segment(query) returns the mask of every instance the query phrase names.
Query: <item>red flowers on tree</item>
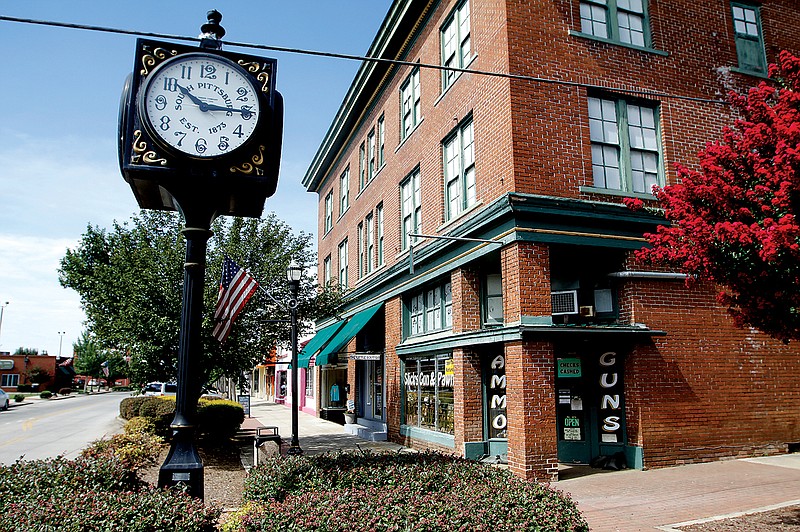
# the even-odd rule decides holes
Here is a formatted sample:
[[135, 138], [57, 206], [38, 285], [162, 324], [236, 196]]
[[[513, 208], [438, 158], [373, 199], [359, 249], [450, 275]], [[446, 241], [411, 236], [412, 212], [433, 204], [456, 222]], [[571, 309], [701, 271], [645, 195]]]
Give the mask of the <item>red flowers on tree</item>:
[[[673, 266], [695, 278], [709, 280], [721, 286], [720, 301], [727, 306], [737, 325], [754, 327], [784, 341], [800, 338], [800, 59], [785, 51], [779, 55], [779, 64], [771, 66], [770, 72], [773, 82], [763, 82], [744, 95], [731, 94], [731, 102], [741, 115], [732, 127], [725, 127], [721, 140], [708, 144], [700, 154], [700, 170], [694, 170], [678, 165], [679, 183], [654, 190], [670, 224], [659, 227], [656, 233], [646, 235], [652, 247], [640, 250], [636, 257], [653, 263]], [[626, 202], [630, 208], [642, 208], [641, 201], [631, 200]]]

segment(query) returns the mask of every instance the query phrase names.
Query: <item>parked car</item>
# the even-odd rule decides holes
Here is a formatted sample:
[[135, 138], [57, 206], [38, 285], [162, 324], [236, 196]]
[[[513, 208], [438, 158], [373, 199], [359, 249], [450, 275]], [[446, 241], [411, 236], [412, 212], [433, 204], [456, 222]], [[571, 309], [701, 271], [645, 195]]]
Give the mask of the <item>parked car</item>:
[[9, 406], [9, 397], [7, 393], [1, 389], [0, 390], [0, 410], [8, 410]]
[[142, 391], [143, 395], [150, 396], [174, 396], [177, 392], [177, 383], [151, 382], [144, 387]]

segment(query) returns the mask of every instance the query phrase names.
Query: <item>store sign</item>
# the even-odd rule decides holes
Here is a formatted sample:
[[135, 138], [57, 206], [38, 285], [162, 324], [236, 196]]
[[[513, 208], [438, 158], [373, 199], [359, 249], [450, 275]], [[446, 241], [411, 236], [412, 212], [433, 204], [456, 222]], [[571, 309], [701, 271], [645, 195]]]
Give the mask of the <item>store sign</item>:
[[489, 427], [489, 438], [507, 438], [506, 395], [506, 387], [505, 356], [501, 354], [493, 358], [489, 365], [489, 370], [487, 375], [489, 380], [487, 387]]
[[0, 370], [10, 370], [14, 368], [14, 361], [12, 360], [0, 360]]
[[362, 361], [380, 361], [381, 357], [381, 353], [351, 353], [348, 358], [351, 360]]
[[559, 358], [557, 361], [557, 377], [562, 378], [580, 378], [582, 374], [581, 367], [581, 358]]
[[454, 385], [454, 375], [439, 371], [440, 372], [433, 371], [431, 372], [406, 372], [404, 378], [406, 386], [409, 391], [415, 391], [417, 387], [435, 389], [437, 386], [441, 388], [452, 388]]
[[610, 351], [602, 354], [599, 359], [600, 414], [599, 418], [600, 426], [600, 443], [622, 443], [622, 423], [623, 415], [621, 398], [623, 393], [622, 374], [621, 362], [616, 352]]

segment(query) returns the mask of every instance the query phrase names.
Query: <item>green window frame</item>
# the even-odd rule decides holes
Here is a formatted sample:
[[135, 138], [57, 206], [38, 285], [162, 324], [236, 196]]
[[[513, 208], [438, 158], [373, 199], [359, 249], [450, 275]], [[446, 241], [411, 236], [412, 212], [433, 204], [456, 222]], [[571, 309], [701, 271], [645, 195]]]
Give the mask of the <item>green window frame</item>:
[[456, 129], [442, 144], [443, 161], [445, 185], [445, 220], [451, 220], [476, 203], [475, 155], [473, 122], [471, 118]]
[[374, 268], [375, 244], [374, 219], [373, 213], [370, 213], [366, 216], [364, 224], [365, 224], [366, 254], [365, 273], [368, 274], [372, 272]]
[[348, 284], [348, 241], [346, 237], [338, 246], [339, 272], [339, 285], [343, 290], [347, 288]]
[[735, 2], [731, 4], [734, 34], [739, 68], [744, 71], [766, 75], [768, 71], [761, 21], [760, 10], [758, 6], [752, 4]]
[[324, 233], [328, 233], [332, 229], [333, 225], [333, 191], [330, 191], [326, 196], [324, 202], [324, 209], [325, 213], [324, 222]]
[[367, 157], [368, 161], [367, 162], [368, 166], [367, 173], [367, 183], [371, 182], [375, 175], [375, 172], [377, 168], [376, 159], [376, 144], [375, 129], [373, 128], [369, 133], [367, 137], [367, 148], [368, 152]]
[[456, 68], [463, 69], [469, 64], [473, 57], [471, 45], [470, 5], [468, 0], [464, 0], [455, 8], [441, 28], [440, 32], [441, 40], [441, 50], [442, 64], [445, 68], [442, 72], [442, 92], [446, 91], [461, 73], [447, 68]]
[[340, 216], [344, 214], [349, 207], [349, 189], [350, 171], [348, 166], [340, 176], [339, 184], [340, 196], [339, 207], [340, 205]]
[[452, 353], [443, 353], [410, 358], [402, 363], [403, 378], [402, 397], [403, 411], [403, 425], [454, 435], [454, 377]]
[[360, 222], [357, 227], [357, 238], [358, 266], [357, 271], [359, 280], [366, 275], [366, 234], [364, 223]]
[[377, 158], [378, 164], [378, 168], [381, 168], [385, 163], [385, 124], [384, 115], [381, 115], [378, 120], [377, 124], [378, 134], [378, 154]]
[[406, 336], [418, 336], [452, 328], [452, 287], [450, 282], [427, 286], [427, 287], [409, 297], [407, 305]]
[[503, 304], [502, 275], [499, 272], [492, 274], [486, 274], [485, 279], [483, 297], [483, 321], [484, 325], [496, 325], [504, 323]]
[[647, 0], [580, 0], [580, 11], [581, 33], [597, 38], [641, 48], [652, 48]]
[[411, 242], [410, 234], [421, 232], [421, 202], [420, 171], [418, 167], [401, 183], [400, 188], [401, 216], [402, 216], [401, 224], [401, 250], [407, 250]]
[[377, 262], [378, 266], [384, 265], [384, 223], [383, 204], [381, 203], [376, 208], [377, 232]]
[[366, 155], [366, 149], [365, 142], [361, 142], [359, 149], [359, 191], [363, 190], [367, 183]]
[[421, 117], [420, 72], [419, 67], [416, 66], [400, 87], [401, 110], [400, 125], [401, 130], [400, 135], [402, 140], [408, 137], [420, 121]]
[[654, 185], [663, 186], [664, 182], [658, 107], [650, 103], [635, 102], [604, 97], [588, 97], [588, 104], [592, 160], [593, 188], [631, 193], [650, 194]]

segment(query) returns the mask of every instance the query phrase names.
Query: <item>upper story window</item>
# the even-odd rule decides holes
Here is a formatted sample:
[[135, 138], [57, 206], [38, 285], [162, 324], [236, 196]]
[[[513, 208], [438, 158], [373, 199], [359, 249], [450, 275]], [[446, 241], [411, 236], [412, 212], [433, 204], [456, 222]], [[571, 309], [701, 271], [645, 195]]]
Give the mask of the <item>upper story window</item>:
[[759, 8], [751, 4], [739, 3], [731, 3], [735, 38], [739, 68], [746, 71], [763, 74], [767, 74], [767, 66]]
[[400, 87], [401, 103], [401, 140], [407, 137], [420, 121], [421, 117], [420, 90], [420, 72], [417, 66]]
[[346, 238], [340, 243], [338, 248], [339, 270], [339, 282], [340, 286], [343, 290], [347, 288], [348, 284], [348, 242]]
[[365, 247], [366, 251], [365, 262], [365, 273], [368, 274], [372, 272], [374, 268], [375, 246], [374, 215], [370, 212], [365, 219]]
[[475, 163], [474, 146], [473, 121], [469, 120], [457, 128], [443, 143], [443, 152], [445, 187], [446, 219], [449, 220], [476, 203], [476, 197]]
[[349, 167], [341, 174], [339, 182], [340, 200], [340, 216], [345, 213], [349, 206], [349, 184], [350, 176]]
[[419, 233], [421, 229], [421, 202], [420, 179], [420, 172], [417, 168], [411, 175], [400, 184], [401, 203], [402, 229], [402, 234], [401, 249], [407, 250], [411, 242], [410, 234], [415, 233]]
[[332, 279], [332, 264], [331, 256], [329, 255], [323, 260], [323, 280], [324, 286], [328, 286]]
[[385, 124], [384, 115], [381, 115], [378, 121], [378, 147], [377, 160], [378, 168], [381, 168], [385, 163]]
[[[472, 57], [470, 31], [470, 9], [469, 0], [464, 0], [455, 9], [441, 29], [441, 43], [442, 63], [443, 67], [460, 68], [466, 68]], [[446, 90], [453, 83], [460, 73], [452, 70], [442, 70], [442, 90]]]
[[484, 324], [489, 325], [502, 324], [504, 319], [503, 302], [502, 279], [501, 274], [487, 274], [485, 278], [484, 299], [484, 310], [483, 314], [484, 320]]
[[324, 221], [324, 233], [328, 232], [332, 229], [333, 225], [333, 190], [326, 195], [324, 203], [325, 216]]
[[367, 139], [368, 161], [367, 177], [368, 183], [374, 178], [376, 168], [376, 144], [375, 131], [374, 129], [369, 132]]
[[581, 33], [600, 38], [640, 47], [650, 47], [649, 24], [647, 19], [646, 0], [580, 0]]
[[362, 222], [358, 224], [357, 231], [358, 239], [357, 243], [358, 249], [358, 277], [359, 279], [366, 275], [366, 235], [364, 223]]
[[363, 190], [367, 183], [367, 173], [366, 146], [364, 142], [362, 142], [359, 148], [359, 190]]
[[410, 298], [408, 306], [408, 318], [407, 335], [412, 336], [434, 332], [452, 327], [452, 299], [451, 282], [435, 285], [415, 294]]
[[377, 233], [377, 264], [381, 267], [384, 263], [384, 223], [383, 206], [381, 202], [376, 208], [375, 217], [376, 215]]
[[658, 113], [656, 108], [622, 100], [590, 97], [588, 100], [594, 187], [629, 192], [650, 194], [654, 185], [663, 185], [662, 169], [658, 136]]

